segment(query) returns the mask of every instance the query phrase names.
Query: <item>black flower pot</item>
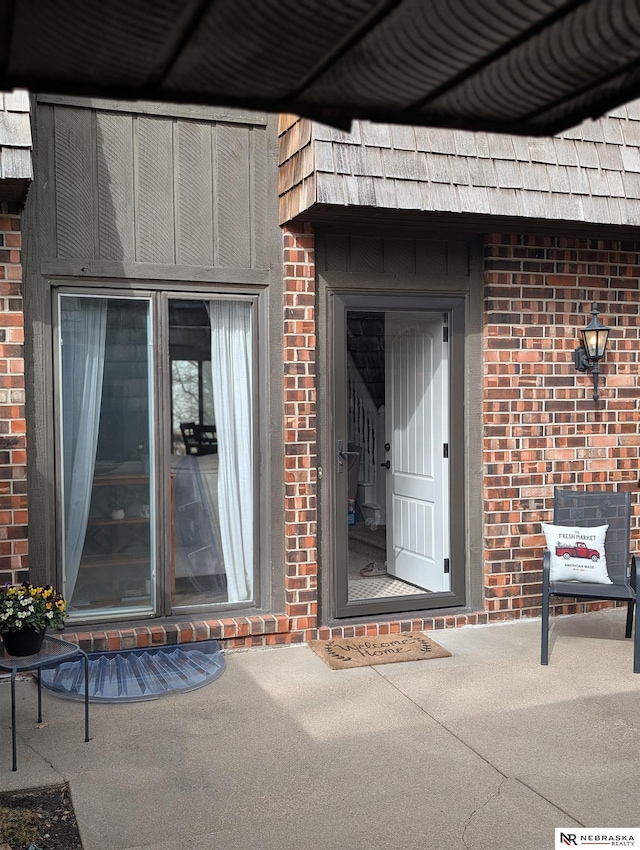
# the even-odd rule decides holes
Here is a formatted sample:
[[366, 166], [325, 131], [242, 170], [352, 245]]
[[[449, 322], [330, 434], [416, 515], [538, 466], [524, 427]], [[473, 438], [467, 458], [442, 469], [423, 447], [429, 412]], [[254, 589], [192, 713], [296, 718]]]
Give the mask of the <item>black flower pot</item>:
[[5, 650], [8, 655], [19, 657], [23, 657], [35, 654], [39, 652], [43, 643], [46, 629], [36, 629], [32, 627], [24, 627], [16, 631], [4, 631], [0, 633], [2, 638]]

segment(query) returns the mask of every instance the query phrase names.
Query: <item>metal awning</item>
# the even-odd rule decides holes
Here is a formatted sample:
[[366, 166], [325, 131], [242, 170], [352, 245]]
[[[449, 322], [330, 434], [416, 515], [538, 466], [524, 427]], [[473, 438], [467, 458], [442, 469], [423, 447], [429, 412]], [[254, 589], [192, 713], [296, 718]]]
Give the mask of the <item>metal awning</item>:
[[273, 112], [290, 112], [346, 128], [354, 117], [405, 124], [491, 130], [530, 135], [554, 134], [640, 95], [640, 0], [107, 0], [0, 0], [0, 90], [24, 87], [36, 92], [210, 104]]

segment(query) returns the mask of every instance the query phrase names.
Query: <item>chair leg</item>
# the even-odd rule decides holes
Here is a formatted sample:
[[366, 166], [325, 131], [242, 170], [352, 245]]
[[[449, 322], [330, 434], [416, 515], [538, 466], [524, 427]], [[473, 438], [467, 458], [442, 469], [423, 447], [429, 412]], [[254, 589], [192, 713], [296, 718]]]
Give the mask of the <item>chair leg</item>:
[[630, 601], [628, 606], [627, 621], [627, 636], [631, 636], [631, 627], [635, 608], [634, 658], [633, 665], [633, 673], [640, 673], [640, 630], [638, 622], [638, 613], [639, 607], [637, 603], [637, 594], [640, 587], [640, 558], [634, 555], [632, 558], [631, 583], [636, 595], [635, 599]]
[[634, 613], [635, 602], [632, 600], [628, 600], [625, 636], [627, 638], [631, 638], [632, 632]]
[[550, 581], [550, 560], [549, 553], [545, 551], [543, 566], [542, 621], [541, 648], [541, 665], [548, 665], [549, 617], [550, 589], [549, 585]]

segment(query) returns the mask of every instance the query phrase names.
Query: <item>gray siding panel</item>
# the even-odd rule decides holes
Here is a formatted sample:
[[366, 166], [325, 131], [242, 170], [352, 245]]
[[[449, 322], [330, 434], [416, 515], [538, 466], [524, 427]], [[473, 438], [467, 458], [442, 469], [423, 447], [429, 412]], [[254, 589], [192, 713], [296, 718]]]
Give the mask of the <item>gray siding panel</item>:
[[325, 269], [328, 271], [347, 271], [348, 265], [348, 238], [345, 236], [338, 236], [330, 235], [326, 237], [325, 260]]
[[171, 264], [175, 262], [174, 237], [174, 186], [172, 123], [159, 118], [138, 116], [137, 121], [137, 182], [136, 187], [137, 261]]
[[470, 242], [465, 239], [442, 240], [393, 237], [371, 237], [331, 233], [323, 238], [324, 250], [318, 254], [319, 264], [324, 260], [324, 267], [320, 271], [376, 274], [380, 273], [445, 277], [468, 277], [470, 273]]
[[449, 276], [455, 276], [468, 277], [470, 273], [470, 246], [468, 240], [452, 240], [447, 243], [447, 272]]
[[[146, 114], [48, 103], [38, 105], [36, 126], [38, 147], [38, 195], [41, 255], [48, 259], [102, 262], [105, 269], [119, 262], [128, 268], [137, 263], [164, 270], [172, 266], [182, 269], [175, 278], [185, 280], [191, 267], [201, 277], [203, 269], [229, 269], [230, 280], [238, 281], [240, 269], [270, 269], [272, 244], [268, 223], [277, 220], [275, 185], [276, 169], [275, 124], [220, 123], [177, 116]], [[370, 184], [354, 186], [355, 202], [362, 203], [365, 188], [371, 205], [376, 200]]]
[[416, 253], [415, 240], [406, 238], [386, 238], [384, 241], [384, 247], [383, 270], [386, 272], [409, 274], [414, 274], [416, 266]]
[[213, 192], [211, 127], [203, 123], [180, 120], [175, 124], [175, 159], [176, 189], [175, 193], [176, 213], [176, 263], [182, 265], [212, 266], [214, 261], [213, 250]]
[[263, 128], [254, 127], [250, 134], [251, 154], [250, 169], [252, 231], [253, 237], [251, 252], [251, 264], [253, 268], [268, 268], [269, 264], [268, 236], [265, 222], [270, 220], [276, 216], [276, 210], [270, 215], [271, 205], [276, 203], [276, 198], [271, 195], [269, 191], [268, 169], [275, 166], [275, 162], [270, 162], [267, 141], [267, 135]]
[[375, 237], [359, 237], [355, 236], [350, 238], [350, 271], [359, 272], [377, 272], [382, 271], [383, 265], [383, 240]]
[[217, 131], [215, 183], [216, 189], [216, 252], [218, 265], [250, 268], [251, 264], [250, 249], [248, 237], [251, 225], [249, 180], [246, 166], [249, 152], [249, 129], [221, 125]]
[[131, 115], [104, 113], [96, 114], [98, 216], [99, 258], [105, 260], [119, 260], [130, 261], [135, 260], [134, 191], [133, 176], [133, 120]]
[[57, 253], [57, 229], [55, 205], [56, 201], [55, 158], [55, 137], [54, 108], [48, 106], [38, 108], [38, 119], [36, 127], [35, 140], [37, 154], [34, 158], [36, 185], [37, 183], [37, 217], [40, 228], [39, 238], [41, 255], [45, 257], [55, 257]]
[[416, 240], [416, 273], [422, 275], [447, 275], [447, 242], [439, 240]]
[[95, 188], [96, 184], [95, 173], [93, 115], [92, 111], [60, 108], [56, 110], [55, 131], [56, 161], [55, 159], [58, 256], [62, 258], [81, 257], [91, 259], [96, 257], [95, 211], [96, 203]]

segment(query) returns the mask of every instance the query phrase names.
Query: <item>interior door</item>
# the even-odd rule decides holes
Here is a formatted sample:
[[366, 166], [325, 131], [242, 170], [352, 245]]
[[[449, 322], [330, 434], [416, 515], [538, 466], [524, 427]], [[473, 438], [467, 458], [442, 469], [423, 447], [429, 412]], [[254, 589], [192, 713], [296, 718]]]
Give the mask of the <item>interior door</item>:
[[385, 318], [385, 382], [387, 545], [387, 573], [430, 592], [450, 591], [449, 559], [448, 406], [448, 329], [442, 314], [389, 312]]

